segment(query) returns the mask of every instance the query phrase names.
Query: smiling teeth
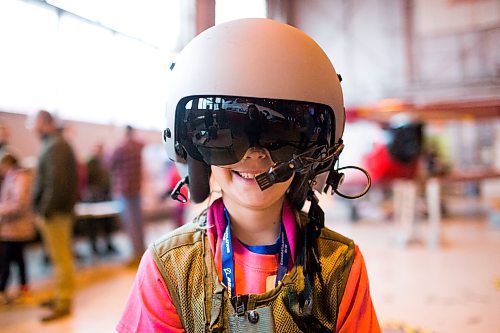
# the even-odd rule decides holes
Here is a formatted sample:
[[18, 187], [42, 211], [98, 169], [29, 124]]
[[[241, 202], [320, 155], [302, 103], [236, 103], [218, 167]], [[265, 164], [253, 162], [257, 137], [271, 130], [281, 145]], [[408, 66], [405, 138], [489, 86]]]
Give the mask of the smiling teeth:
[[240, 171], [239, 175], [240, 173], [240, 176], [246, 179], [253, 179], [255, 178], [255, 174], [245, 173], [241, 173]]

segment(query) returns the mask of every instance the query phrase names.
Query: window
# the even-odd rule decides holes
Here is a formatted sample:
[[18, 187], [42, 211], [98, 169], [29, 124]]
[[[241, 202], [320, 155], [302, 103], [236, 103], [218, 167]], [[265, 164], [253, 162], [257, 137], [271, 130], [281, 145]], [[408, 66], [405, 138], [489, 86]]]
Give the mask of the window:
[[[0, 64], [0, 109], [11, 112], [30, 113], [42, 108], [57, 112], [63, 119], [68, 119], [122, 125], [129, 122], [137, 127], [159, 129], [163, 128], [169, 69], [172, 58], [168, 44], [175, 45], [177, 37], [179, 16], [177, 1], [147, 0], [122, 2], [118, 1], [82, 1], [54, 0], [48, 2], [92, 21], [85, 20], [64, 11], [59, 15], [54, 7], [41, 3], [34, 3], [17, 0], [1, 0], [0, 5], [0, 46], [2, 53]], [[115, 17], [135, 18], [127, 22], [113, 19], [113, 13]], [[146, 20], [147, 15], [151, 15], [148, 22], [141, 24], [140, 19]], [[137, 12], [136, 18], [129, 12], [133, 10]], [[164, 18], [160, 13], [166, 13]]]

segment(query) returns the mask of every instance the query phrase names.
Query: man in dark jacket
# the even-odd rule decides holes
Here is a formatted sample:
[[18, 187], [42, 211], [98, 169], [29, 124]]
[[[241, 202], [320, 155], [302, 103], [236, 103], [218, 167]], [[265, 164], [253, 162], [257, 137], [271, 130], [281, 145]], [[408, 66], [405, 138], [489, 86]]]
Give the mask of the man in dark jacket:
[[50, 311], [46, 316], [42, 317], [42, 321], [49, 321], [69, 315], [71, 311], [71, 303], [74, 291], [74, 267], [72, 251], [73, 210], [77, 197], [77, 164], [72, 148], [62, 136], [54, 118], [49, 112], [42, 110], [36, 115], [34, 127], [42, 142], [34, 183], [32, 201], [34, 210], [38, 216], [38, 224], [44, 244], [53, 265], [55, 280], [55, 297], [41, 304], [48, 307]]

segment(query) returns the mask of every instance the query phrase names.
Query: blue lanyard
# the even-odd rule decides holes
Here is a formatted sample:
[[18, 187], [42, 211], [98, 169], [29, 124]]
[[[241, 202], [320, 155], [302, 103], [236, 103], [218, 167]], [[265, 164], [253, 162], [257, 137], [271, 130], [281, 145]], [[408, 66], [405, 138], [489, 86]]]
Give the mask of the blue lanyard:
[[[222, 276], [223, 282], [228, 289], [228, 294], [232, 297], [236, 296], [235, 282], [234, 257], [231, 239], [230, 220], [227, 210], [224, 207], [224, 212], [227, 224], [222, 240], [221, 246], [222, 264]], [[275, 284], [276, 287], [287, 272], [288, 268], [289, 244], [287, 238], [286, 231], [282, 222], [281, 224], [280, 235], [276, 244], [260, 246], [246, 246], [250, 251], [262, 254], [275, 254], [277, 249], [279, 249], [278, 256], [278, 271]]]
[[[278, 239], [275, 244], [269, 245], [261, 245], [253, 246], [245, 244], [244, 243], [240, 241], [241, 244], [250, 251], [254, 253], [261, 254], [275, 254], [279, 253], [280, 249], [279, 239]], [[281, 231], [280, 233], [280, 238], [281, 236]]]

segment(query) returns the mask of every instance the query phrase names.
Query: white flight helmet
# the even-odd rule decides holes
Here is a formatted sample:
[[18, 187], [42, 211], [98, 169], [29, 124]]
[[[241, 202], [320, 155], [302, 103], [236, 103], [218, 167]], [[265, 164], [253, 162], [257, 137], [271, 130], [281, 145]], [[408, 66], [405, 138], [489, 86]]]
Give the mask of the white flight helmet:
[[[179, 54], [172, 70], [171, 85], [167, 102], [167, 128], [164, 132], [167, 152], [170, 159], [185, 166], [189, 164], [189, 168], [181, 166], [180, 171], [183, 176], [189, 171], [190, 176], [206, 178], [209, 171], [201, 172], [187, 169], [197, 167], [197, 163], [206, 164], [197, 160], [194, 167], [189, 162], [189, 156], [178, 139], [177, 134], [180, 114], [178, 110], [179, 101], [188, 96], [241, 96], [255, 98], [301, 101], [326, 105], [331, 111], [330, 146], [341, 142], [345, 121], [345, 115], [342, 91], [339, 78], [327, 55], [315, 41], [303, 32], [291, 26], [268, 19], [242, 19], [217, 25], [205, 31], [192, 40]], [[207, 181], [200, 186], [204, 187], [201, 195], [196, 195], [195, 202], [202, 201], [206, 196]], [[190, 179], [191, 200], [193, 197], [193, 186], [198, 186], [200, 180]]]

